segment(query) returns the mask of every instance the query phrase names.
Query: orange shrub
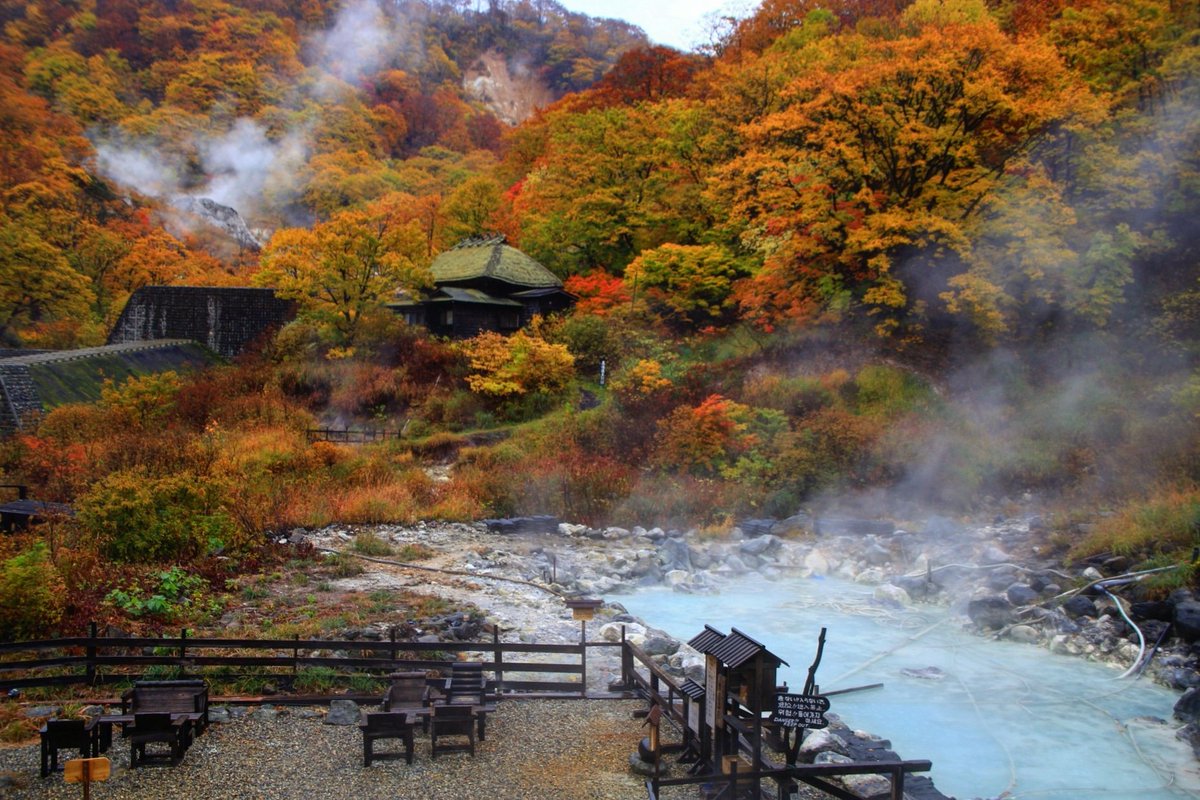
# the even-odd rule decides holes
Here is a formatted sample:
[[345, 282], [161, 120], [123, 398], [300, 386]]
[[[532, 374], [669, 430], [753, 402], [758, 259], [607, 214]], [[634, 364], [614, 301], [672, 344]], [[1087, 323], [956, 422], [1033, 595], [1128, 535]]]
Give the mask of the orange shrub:
[[676, 468], [697, 474], [714, 474], [721, 467], [753, 444], [753, 437], [748, 433], [746, 420], [750, 414], [750, 408], [715, 393], [696, 406], [676, 408], [666, 419], [660, 421], [655, 460], [663, 467]]

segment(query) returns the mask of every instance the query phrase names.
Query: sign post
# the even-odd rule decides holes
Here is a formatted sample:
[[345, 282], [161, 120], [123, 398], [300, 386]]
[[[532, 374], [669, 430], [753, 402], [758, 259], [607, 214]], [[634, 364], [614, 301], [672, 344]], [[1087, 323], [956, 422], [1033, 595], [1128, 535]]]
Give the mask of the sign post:
[[94, 758], [80, 758], [67, 761], [64, 765], [64, 783], [83, 783], [83, 794], [84, 800], [90, 800], [90, 785], [92, 781], [103, 782], [109, 778], [111, 771], [111, 763], [107, 757], [98, 757]]
[[813, 695], [778, 693], [776, 697], [776, 706], [774, 722], [784, 727], [793, 728], [821, 729], [829, 726], [829, 721], [822, 715], [831, 708], [829, 700], [825, 696]]

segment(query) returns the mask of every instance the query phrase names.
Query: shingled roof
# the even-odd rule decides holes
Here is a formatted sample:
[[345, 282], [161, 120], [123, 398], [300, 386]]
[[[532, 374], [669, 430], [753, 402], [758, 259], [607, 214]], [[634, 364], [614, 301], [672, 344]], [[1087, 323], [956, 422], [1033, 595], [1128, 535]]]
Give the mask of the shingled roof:
[[535, 288], [562, 287], [562, 281], [537, 261], [507, 244], [503, 235], [489, 237], [465, 239], [436, 258], [430, 267], [435, 283], [440, 284], [484, 278], [491, 278], [514, 285]]

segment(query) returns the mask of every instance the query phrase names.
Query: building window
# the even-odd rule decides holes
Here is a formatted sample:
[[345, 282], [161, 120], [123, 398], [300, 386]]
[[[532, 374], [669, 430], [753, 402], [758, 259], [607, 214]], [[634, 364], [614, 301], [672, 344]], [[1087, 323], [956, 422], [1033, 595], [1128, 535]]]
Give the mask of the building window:
[[452, 326], [454, 322], [453, 310], [449, 309], [444, 311], [441, 316], [441, 323], [445, 326]]

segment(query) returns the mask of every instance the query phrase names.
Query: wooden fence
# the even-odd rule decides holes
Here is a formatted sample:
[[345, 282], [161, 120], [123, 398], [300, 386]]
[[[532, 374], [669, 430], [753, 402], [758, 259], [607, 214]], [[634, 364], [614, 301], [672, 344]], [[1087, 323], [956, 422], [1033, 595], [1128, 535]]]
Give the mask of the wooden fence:
[[309, 442], [321, 441], [348, 444], [363, 444], [403, 438], [403, 430], [347, 429], [315, 428], [306, 430], [306, 436]]
[[464, 652], [495, 676], [488, 688], [495, 695], [587, 696], [587, 649], [623, 646], [621, 642], [581, 642], [574, 644], [549, 644], [502, 642], [496, 632], [491, 641], [422, 643], [396, 640], [394, 632], [388, 640], [236, 639], [190, 637], [183, 630], [177, 638], [99, 637], [93, 624], [89, 636], [0, 644], [0, 691], [17, 688], [83, 685], [92, 686], [125, 682], [146, 676], [146, 668], [175, 670], [182, 675], [208, 677], [230, 682], [249, 676], [268, 678], [285, 684], [295, 681], [306, 669], [329, 668], [342, 678], [358, 675], [381, 677], [392, 671], [445, 670]]

